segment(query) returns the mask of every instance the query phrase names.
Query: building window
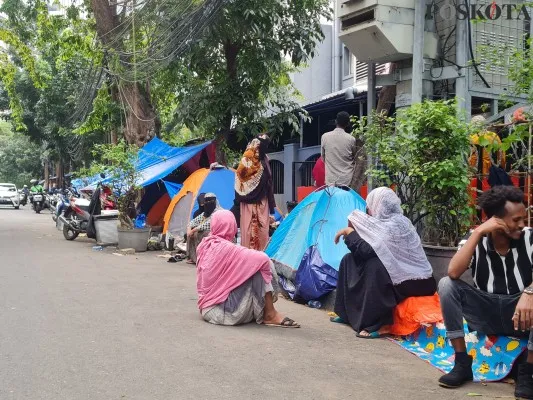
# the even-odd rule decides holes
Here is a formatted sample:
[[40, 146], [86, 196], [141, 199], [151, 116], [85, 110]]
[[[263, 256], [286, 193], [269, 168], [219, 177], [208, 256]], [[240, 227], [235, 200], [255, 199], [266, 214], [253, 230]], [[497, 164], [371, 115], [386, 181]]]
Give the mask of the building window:
[[284, 164], [277, 160], [270, 160], [270, 166], [272, 175], [273, 185], [273, 190], [274, 194], [284, 194]]
[[354, 72], [353, 57], [351, 53], [347, 47], [343, 45], [343, 76], [346, 77], [352, 76]]
[[300, 167], [301, 181], [301, 186], [314, 186], [314, 181], [312, 173], [314, 167], [316, 162], [320, 158], [321, 154], [315, 154], [307, 159]]
[[[355, 81], [356, 79], [356, 84], [366, 84], [368, 77], [368, 63], [356, 61], [356, 71], [355, 69], [356, 76]], [[390, 63], [383, 63], [379, 64], [376, 64], [376, 75], [381, 75], [390, 73]]]

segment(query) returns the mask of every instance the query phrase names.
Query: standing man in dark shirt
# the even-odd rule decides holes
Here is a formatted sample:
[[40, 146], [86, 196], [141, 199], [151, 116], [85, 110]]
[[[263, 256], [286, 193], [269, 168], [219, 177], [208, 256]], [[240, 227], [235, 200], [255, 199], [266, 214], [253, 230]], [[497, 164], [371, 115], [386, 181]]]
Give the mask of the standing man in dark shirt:
[[[524, 227], [527, 215], [523, 202], [524, 194], [518, 188], [510, 186], [497, 186], [484, 193], [478, 201], [489, 219], [473, 231], [464, 244], [452, 259], [448, 271], [448, 277], [442, 279], [439, 284], [439, 293], [441, 300], [441, 305], [448, 336], [455, 350], [455, 365], [451, 372], [438, 379], [441, 386], [455, 388], [473, 379], [472, 368], [472, 357], [466, 353], [463, 325], [463, 316], [471, 329], [486, 334], [520, 335], [529, 334], [527, 363], [520, 365], [515, 392], [515, 396], [524, 399], [533, 399], [533, 312], [532, 260], [533, 236], [531, 229]], [[459, 279], [470, 267], [476, 288], [469, 285]]]

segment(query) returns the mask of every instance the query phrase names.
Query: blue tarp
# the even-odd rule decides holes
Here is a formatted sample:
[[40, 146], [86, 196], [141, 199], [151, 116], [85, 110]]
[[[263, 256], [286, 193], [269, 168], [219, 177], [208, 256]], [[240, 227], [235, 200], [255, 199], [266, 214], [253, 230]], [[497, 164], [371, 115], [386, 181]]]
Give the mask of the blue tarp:
[[163, 182], [167, 190], [168, 194], [171, 200], [179, 191], [180, 191], [183, 186], [183, 184], [181, 184], [170, 182], [163, 180]]
[[[154, 138], [139, 150], [136, 165], [136, 170], [139, 174], [138, 185], [145, 187], [165, 177], [184, 164], [210, 144], [210, 141], [199, 145], [188, 147], [174, 147], [169, 145], [158, 138]], [[108, 177], [103, 180], [93, 181], [88, 182], [89, 187], [85, 189], [94, 189], [99, 182], [106, 183], [112, 181], [113, 177]]]
[[88, 186], [94, 187], [95, 188], [96, 187], [98, 183], [102, 182], [104, 179], [101, 178], [100, 174], [98, 174], [91, 177], [87, 177], [74, 179], [71, 182], [71, 184], [75, 189], [79, 190]]
[[154, 138], [141, 149], [139, 150], [137, 168], [140, 176], [138, 184], [144, 187], [165, 177], [188, 161], [198, 153], [207, 147], [212, 142], [207, 142], [196, 146], [179, 148], [170, 146], [159, 139]]

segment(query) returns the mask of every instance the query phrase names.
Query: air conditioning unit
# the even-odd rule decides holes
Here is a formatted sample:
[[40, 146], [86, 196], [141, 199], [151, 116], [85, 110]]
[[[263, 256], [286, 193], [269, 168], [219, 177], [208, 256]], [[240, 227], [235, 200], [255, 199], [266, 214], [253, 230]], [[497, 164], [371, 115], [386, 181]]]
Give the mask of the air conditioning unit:
[[[381, 63], [411, 58], [413, 51], [414, 9], [415, 0], [337, 0], [337, 14], [340, 18], [341, 26], [339, 37], [344, 44], [356, 57], [358, 61]], [[424, 39], [424, 58], [437, 58], [438, 38], [434, 33], [426, 32]]]

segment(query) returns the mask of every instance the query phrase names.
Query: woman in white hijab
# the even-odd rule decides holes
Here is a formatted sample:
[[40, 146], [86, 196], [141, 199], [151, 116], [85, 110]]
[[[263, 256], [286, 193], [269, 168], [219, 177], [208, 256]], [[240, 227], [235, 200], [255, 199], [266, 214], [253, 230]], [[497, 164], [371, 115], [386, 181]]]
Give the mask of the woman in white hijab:
[[367, 198], [367, 214], [357, 210], [350, 214], [348, 227], [338, 232], [335, 238], [337, 244], [342, 236], [350, 252], [343, 259], [340, 266], [335, 309], [337, 316], [331, 321], [349, 323], [357, 333], [358, 338], [376, 338], [388, 333], [393, 320], [393, 310], [404, 298], [416, 296], [432, 296], [436, 290], [436, 282], [433, 276], [432, 269], [423, 250], [419, 236], [409, 219], [404, 216], [401, 207], [401, 202], [392, 189], [381, 187], [372, 191]]

